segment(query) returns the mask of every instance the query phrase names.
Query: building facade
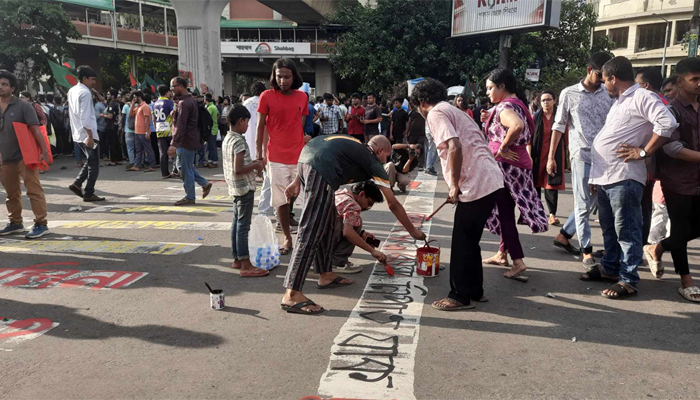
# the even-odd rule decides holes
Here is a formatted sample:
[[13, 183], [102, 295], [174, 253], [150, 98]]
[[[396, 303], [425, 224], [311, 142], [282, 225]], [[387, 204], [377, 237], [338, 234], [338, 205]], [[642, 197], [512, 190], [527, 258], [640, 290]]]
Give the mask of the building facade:
[[693, 9], [693, 0], [601, 0], [597, 2], [598, 8], [598, 21], [593, 33], [593, 40], [606, 35], [614, 43], [611, 49], [615, 56], [623, 56], [630, 59], [634, 67], [654, 66], [661, 68], [664, 50], [666, 46], [666, 68], [662, 72], [665, 77], [670, 75], [673, 71], [676, 63], [688, 55], [687, 42], [687, 34], [689, 30]]

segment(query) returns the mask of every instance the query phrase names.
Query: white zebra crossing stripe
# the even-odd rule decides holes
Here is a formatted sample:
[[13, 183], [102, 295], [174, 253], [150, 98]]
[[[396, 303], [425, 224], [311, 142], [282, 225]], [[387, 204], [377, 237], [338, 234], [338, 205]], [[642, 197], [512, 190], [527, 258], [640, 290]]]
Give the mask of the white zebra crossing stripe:
[[166, 230], [225, 231], [230, 230], [231, 223], [223, 222], [199, 222], [177, 221], [134, 221], [112, 220], [88, 220], [84, 221], [49, 221], [49, 229], [57, 228], [76, 229], [74, 228], [89, 229], [143, 229]]

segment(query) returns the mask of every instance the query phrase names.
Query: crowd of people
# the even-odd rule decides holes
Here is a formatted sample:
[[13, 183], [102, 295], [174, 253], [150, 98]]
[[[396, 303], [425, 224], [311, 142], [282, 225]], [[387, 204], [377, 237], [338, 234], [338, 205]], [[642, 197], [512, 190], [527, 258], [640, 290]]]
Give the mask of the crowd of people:
[[[484, 300], [482, 263], [510, 267], [502, 276], [527, 283], [525, 257], [516, 224], [527, 225], [534, 234], [562, 224], [557, 217], [558, 192], [565, 189], [564, 169], [569, 165], [575, 208], [553, 240], [554, 246], [581, 258], [586, 272], [580, 280], [610, 282], [601, 295], [614, 300], [639, 294], [638, 268], [644, 258], [655, 277], [664, 275], [663, 253], [670, 252], [681, 279], [680, 294], [689, 301], [700, 302], [700, 292], [689, 272], [686, 243], [700, 236], [699, 120], [700, 58], [685, 58], [677, 64], [675, 75], [664, 80], [656, 68], [634, 70], [628, 59], [597, 52], [590, 57], [584, 78], [559, 93], [549, 90], [538, 92], [534, 101], [527, 102], [512, 71], [499, 68], [487, 75], [485, 86], [488, 99], [475, 109], [463, 94], [449, 100], [443, 83], [429, 78], [417, 83], [409, 99], [398, 96], [380, 104], [376, 93], [339, 98], [329, 92], [316, 98], [299, 90], [303, 83], [294, 61], [281, 58], [274, 63], [269, 83], [254, 82], [249, 93], [235, 99], [191, 95], [187, 81], [179, 76], [157, 88], [157, 98], [149, 91], [108, 91], [104, 97], [95, 91], [96, 73], [86, 65], [78, 68], [79, 83], [69, 90], [67, 99], [45, 97], [34, 102], [28, 92], [15, 99], [16, 78], [7, 71], [0, 71], [2, 183], [6, 190], [10, 222], [0, 235], [23, 230], [19, 181], [24, 180], [36, 222], [27, 239], [46, 235], [46, 203], [37, 172], [24, 165], [12, 122], [27, 123], [46, 161], [49, 153], [74, 155], [81, 170], [69, 190], [89, 202], [105, 200], [94, 193], [102, 157], [111, 165], [120, 165], [127, 154], [126, 171], [153, 171], [158, 165], [163, 179], [181, 178], [186, 194], [176, 205], [195, 205], [195, 183], [201, 186], [204, 199], [213, 187], [194, 167], [219, 167], [218, 141], [221, 145], [223, 171], [234, 207], [231, 231], [233, 266], [244, 277], [263, 277], [270, 272], [252, 264], [247, 245], [257, 187], [261, 185], [258, 213], [275, 217], [283, 239], [279, 253], [291, 255], [281, 307], [289, 313], [318, 314], [325, 310], [303, 294], [303, 287], [312, 264], [321, 290], [350, 285], [353, 281], [340, 275], [362, 271], [348, 260], [357, 246], [381, 262], [387, 261], [374, 234], [364, 230], [360, 213], [383, 201], [413, 238], [425, 241], [426, 235], [411, 223], [393, 188], [405, 193], [410, 187], [410, 173], [416, 169], [438, 176], [433, 166], [439, 158], [449, 191], [447, 202], [456, 204], [450, 262], [450, 292], [432, 305], [438, 310], [451, 311], [473, 308]], [[497, 254], [482, 261], [480, 242], [484, 227], [501, 238]], [[603, 237], [603, 249], [593, 252], [590, 218], [597, 211]], [[39, 128], [50, 126], [51, 146], [46, 146]], [[302, 213], [297, 221], [291, 209], [299, 197]], [[548, 213], [541, 202], [543, 190]], [[571, 242], [577, 235], [579, 248]]]

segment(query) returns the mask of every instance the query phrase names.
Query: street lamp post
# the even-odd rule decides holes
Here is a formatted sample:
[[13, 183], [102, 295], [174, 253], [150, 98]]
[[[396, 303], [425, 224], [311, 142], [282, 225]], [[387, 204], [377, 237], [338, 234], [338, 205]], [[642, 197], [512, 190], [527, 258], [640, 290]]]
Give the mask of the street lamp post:
[[668, 44], [668, 39], [670, 27], [670, 21], [663, 17], [655, 13], [651, 14], [665, 21], [666, 23], [666, 29], [664, 43], [664, 47], [662, 61], [661, 70], [662, 74], [664, 77], [666, 76], [665, 69], [666, 56]]

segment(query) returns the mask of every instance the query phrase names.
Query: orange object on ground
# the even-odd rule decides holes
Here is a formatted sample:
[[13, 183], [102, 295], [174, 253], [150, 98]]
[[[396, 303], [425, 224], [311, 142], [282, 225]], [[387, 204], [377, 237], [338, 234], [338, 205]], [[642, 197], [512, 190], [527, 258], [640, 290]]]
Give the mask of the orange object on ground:
[[416, 270], [417, 274], [426, 277], [435, 277], [439, 275], [440, 257], [440, 247], [431, 247], [429, 244], [434, 241], [428, 241], [424, 246], [417, 249], [417, 266]]
[[14, 122], [13, 124], [23, 158], [23, 160], [28, 169], [35, 170], [37, 167], [41, 170], [49, 170], [49, 164], [53, 163], [53, 157], [50, 149], [50, 145], [45, 126], [39, 126], [41, 132], [45, 141], [47, 150], [48, 150], [49, 160], [39, 161], [39, 157], [42, 153], [41, 148], [27, 125], [23, 123]]

